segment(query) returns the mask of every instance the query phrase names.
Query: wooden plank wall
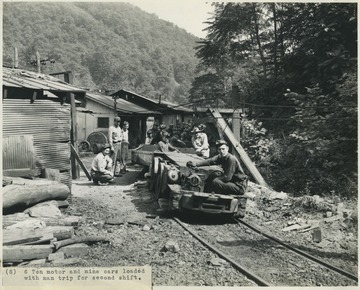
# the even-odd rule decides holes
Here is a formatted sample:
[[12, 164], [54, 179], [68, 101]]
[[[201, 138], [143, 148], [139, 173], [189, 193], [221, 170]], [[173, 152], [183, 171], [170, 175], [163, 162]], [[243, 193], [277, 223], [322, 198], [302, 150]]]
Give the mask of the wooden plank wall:
[[[31, 135], [33, 136], [35, 166], [39, 169], [46, 168], [58, 169], [60, 172], [60, 178], [62, 183], [67, 184], [71, 189], [70, 160], [70, 131], [71, 127], [70, 106], [67, 104], [61, 105], [60, 103], [48, 100], [36, 100], [31, 105], [29, 100], [19, 99], [3, 99], [3, 138], [16, 136]], [[17, 166], [17, 162], [22, 158], [21, 154], [16, 154], [19, 156], [13, 160], [13, 166]]]

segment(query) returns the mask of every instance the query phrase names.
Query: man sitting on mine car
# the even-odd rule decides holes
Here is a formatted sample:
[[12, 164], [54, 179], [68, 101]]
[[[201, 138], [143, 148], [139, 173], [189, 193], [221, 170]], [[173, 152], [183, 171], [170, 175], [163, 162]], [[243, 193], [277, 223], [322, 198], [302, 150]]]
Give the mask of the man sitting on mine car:
[[204, 192], [213, 192], [221, 194], [244, 195], [247, 185], [248, 178], [245, 174], [239, 162], [235, 156], [229, 153], [229, 147], [228, 143], [224, 140], [220, 140], [215, 143], [219, 153], [219, 154], [211, 158], [199, 161], [188, 161], [187, 164], [188, 167], [195, 168], [199, 166], [220, 165], [223, 170], [223, 174], [217, 173], [215, 178], [211, 179], [210, 177], [205, 185]]

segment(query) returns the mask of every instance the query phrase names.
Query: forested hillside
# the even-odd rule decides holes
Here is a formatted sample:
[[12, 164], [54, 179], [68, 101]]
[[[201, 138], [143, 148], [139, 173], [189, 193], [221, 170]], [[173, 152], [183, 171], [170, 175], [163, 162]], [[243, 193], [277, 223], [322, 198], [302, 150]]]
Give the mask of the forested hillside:
[[30, 63], [35, 59], [35, 54], [38, 50], [42, 59], [52, 58], [56, 60], [54, 64], [48, 63], [42, 66], [42, 72], [49, 73], [70, 70], [74, 73], [74, 83], [90, 89], [115, 90], [125, 88], [150, 97], [157, 98], [161, 94], [163, 98], [170, 100], [185, 101], [188, 95], [197, 62], [194, 49], [196, 45], [197, 38], [169, 22], [161, 20], [155, 15], [147, 13], [132, 5], [125, 3], [62, 3], [22, 2], [20, 3], [4, 3], [3, 20], [3, 60], [5, 64], [12, 64], [14, 47], [18, 47], [19, 61], [19, 67], [36, 70]]

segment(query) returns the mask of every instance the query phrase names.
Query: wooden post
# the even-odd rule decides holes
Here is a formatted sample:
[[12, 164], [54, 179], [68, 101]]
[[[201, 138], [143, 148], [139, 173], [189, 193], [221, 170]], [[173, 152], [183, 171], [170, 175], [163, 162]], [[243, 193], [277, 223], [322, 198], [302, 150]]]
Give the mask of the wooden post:
[[[77, 135], [77, 129], [76, 112], [75, 97], [74, 93], [69, 93], [70, 100], [71, 106], [71, 144], [76, 148], [78, 148]], [[78, 179], [80, 175], [80, 170], [79, 166], [76, 162], [76, 158], [72, 153], [71, 156], [71, 162], [72, 178], [74, 179]]]
[[216, 121], [217, 124], [228, 138], [231, 143], [239, 154], [241, 159], [258, 184], [268, 187], [267, 183], [266, 182], [263, 178], [253, 162], [251, 161], [246, 152], [241, 145], [237, 140], [234, 135], [232, 131], [226, 123], [217, 109], [209, 109], [210, 112], [213, 116]]
[[40, 73], [41, 73], [41, 66], [40, 59], [40, 55], [38, 51], [36, 51], [36, 58], [37, 72]]
[[[232, 126], [232, 130], [237, 141], [240, 143], [240, 139], [241, 137], [240, 133], [241, 127], [241, 123], [240, 116], [241, 110], [237, 109], [233, 112]], [[241, 160], [239, 153], [236, 150], [234, 146], [232, 151], [236, 157], [240, 160]]]
[[17, 47], [14, 47], [14, 68], [18, 68], [18, 54]]

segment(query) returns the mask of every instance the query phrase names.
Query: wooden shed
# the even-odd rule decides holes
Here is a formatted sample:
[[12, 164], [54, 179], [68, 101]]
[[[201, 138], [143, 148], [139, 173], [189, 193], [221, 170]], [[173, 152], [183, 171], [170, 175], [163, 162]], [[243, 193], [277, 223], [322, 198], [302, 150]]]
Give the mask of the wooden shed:
[[162, 116], [158, 117], [160, 122], [164, 122], [165, 124], [174, 126], [179, 123], [184, 122], [190, 120], [193, 116], [193, 110], [184, 106], [160, 99], [158, 100], [154, 100], [127, 90], [122, 89], [112, 94], [112, 96], [122, 99], [143, 107], [149, 110], [160, 112]]
[[130, 127], [129, 132], [129, 136], [130, 148], [137, 147], [139, 144], [144, 143], [146, 130], [146, 121], [149, 116], [156, 116], [161, 115], [161, 113], [147, 109], [143, 107], [122, 99], [117, 99], [116, 104], [113, 97], [92, 92], [86, 92], [85, 99], [81, 106], [77, 107], [77, 128], [79, 141], [89, 141], [87, 137], [94, 132], [101, 132], [107, 137], [109, 126], [113, 125], [113, 120], [116, 115], [121, 117], [122, 122], [125, 121], [129, 122]]
[[71, 143], [76, 142], [75, 109], [75, 98], [83, 98], [85, 90], [74, 87], [52, 76], [18, 69], [3, 68], [3, 108], [2, 112], [3, 132], [3, 176], [41, 176], [45, 169], [52, 169], [59, 173], [60, 181], [70, 187], [73, 174], [72, 166], [75, 162], [71, 155]]

